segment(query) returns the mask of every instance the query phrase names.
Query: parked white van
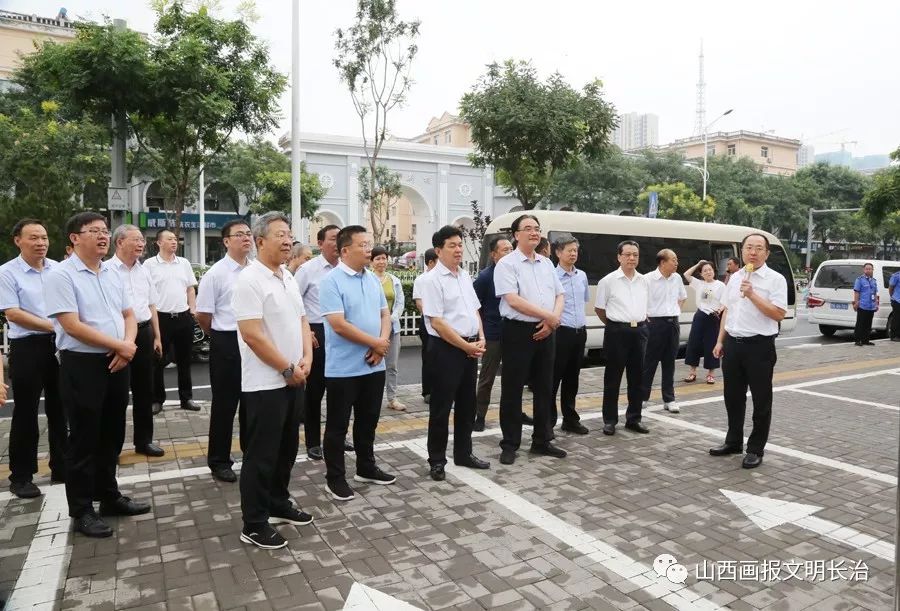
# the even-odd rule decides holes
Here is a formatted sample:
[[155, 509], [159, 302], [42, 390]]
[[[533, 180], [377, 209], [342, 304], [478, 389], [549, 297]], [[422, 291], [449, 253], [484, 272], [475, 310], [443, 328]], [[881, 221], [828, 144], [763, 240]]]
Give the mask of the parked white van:
[[873, 332], [885, 332], [889, 327], [889, 322], [892, 310], [888, 288], [890, 276], [900, 269], [900, 262], [894, 261], [863, 259], [825, 260], [818, 268], [808, 289], [807, 303], [809, 322], [818, 325], [821, 333], [826, 336], [831, 336], [841, 329], [855, 329], [856, 313], [852, 308], [853, 288], [856, 279], [863, 274], [863, 266], [867, 263], [872, 263], [874, 267], [873, 277], [879, 282], [880, 309], [874, 315], [872, 328]]
[[[587, 350], [597, 350], [603, 347], [603, 326], [594, 312], [594, 297], [598, 281], [618, 267], [616, 247], [622, 240], [631, 239], [639, 243], [640, 255], [638, 271], [645, 274], [656, 268], [656, 252], [666, 247], [675, 251], [679, 260], [678, 277], [701, 259], [714, 262], [718, 279], [724, 279], [726, 263], [731, 256], [740, 257], [740, 242], [750, 233], [762, 233], [770, 241], [770, 254], [766, 264], [786, 277], [788, 292], [788, 311], [780, 326], [783, 331], [792, 330], [796, 323], [796, 294], [794, 277], [784, 249], [778, 238], [767, 232], [740, 226], [565, 211], [533, 210], [527, 212], [537, 218], [541, 226], [541, 234], [552, 242], [562, 234], [571, 234], [580, 242], [579, 257], [576, 266], [585, 272], [589, 280], [591, 297], [586, 306]], [[511, 223], [525, 212], [511, 212], [494, 218], [488, 226], [481, 251], [481, 267], [489, 263], [489, 244], [491, 239], [499, 234], [509, 238]], [[683, 307], [680, 319], [682, 345], [687, 342], [692, 319], [696, 309], [695, 291], [687, 290], [688, 298]]]

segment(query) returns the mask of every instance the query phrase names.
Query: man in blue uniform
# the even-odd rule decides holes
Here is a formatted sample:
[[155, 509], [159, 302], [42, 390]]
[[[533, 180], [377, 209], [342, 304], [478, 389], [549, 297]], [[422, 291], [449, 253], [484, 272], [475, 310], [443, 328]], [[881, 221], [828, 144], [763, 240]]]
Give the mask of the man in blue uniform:
[[854, 292], [852, 306], [857, 314], [855, 329], [855, 346], [874, 345], [870, 340], [873, 318], [880, 305], [880, 301], [878, 293], [878, 282], [873, 276], [874, 268], [872, 263], [865, 263], [863, 270], [863, 275], [857, 278], [854, 284]]

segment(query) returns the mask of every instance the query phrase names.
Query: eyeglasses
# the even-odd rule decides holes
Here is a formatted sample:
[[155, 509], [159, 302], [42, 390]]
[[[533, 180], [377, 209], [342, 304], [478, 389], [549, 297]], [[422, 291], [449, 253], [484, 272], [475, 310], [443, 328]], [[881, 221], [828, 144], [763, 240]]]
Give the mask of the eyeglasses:
[[763, 246], [758, 246], [744, 245], [742, 250], [747, 252], [760, 253], [764, 252], [768, 249]]
[[519, 232], [531, 232], [540, 233], [541, 229], [540, 226], [529, 226], [525, 227], [521, 227], [516, 231]]
[[252, 237], [252, 233], [248, 231], [242, 231], [240, 232], [236, 232], [232, 233], [224, 237], [230, 237], [247, 238]]
[[78, 234], [88, 233], [95, 237], [106, 237], [110, 236], [110, 231], [106, 229], [91, 228], [91, 229], [79, 231]]

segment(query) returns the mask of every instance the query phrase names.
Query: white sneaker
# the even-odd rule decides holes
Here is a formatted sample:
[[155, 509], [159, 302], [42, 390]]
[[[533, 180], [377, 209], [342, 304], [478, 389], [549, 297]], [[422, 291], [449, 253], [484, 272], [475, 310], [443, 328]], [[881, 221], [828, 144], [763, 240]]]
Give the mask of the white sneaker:
[[680, 413], [680, 409], [677, 403], [673, 401], [674, 402], [670, 402], [664, 403], [664, 409], [671, 413]]
[[649, 405], [649, 401], [643, 401], [642, 404], [642, 409], [647, 409]]

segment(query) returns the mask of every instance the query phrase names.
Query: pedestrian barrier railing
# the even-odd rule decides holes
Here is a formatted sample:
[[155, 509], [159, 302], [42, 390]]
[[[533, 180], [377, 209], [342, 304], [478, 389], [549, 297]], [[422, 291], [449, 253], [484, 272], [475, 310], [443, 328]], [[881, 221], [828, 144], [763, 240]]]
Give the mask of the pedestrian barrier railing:
[[418, 324], [421, 318], [416, 314], [412, 314], [408, 312], [404, 312], [400, 317], [401, 331], [401, 336], [412, 336], [418, 334]]

